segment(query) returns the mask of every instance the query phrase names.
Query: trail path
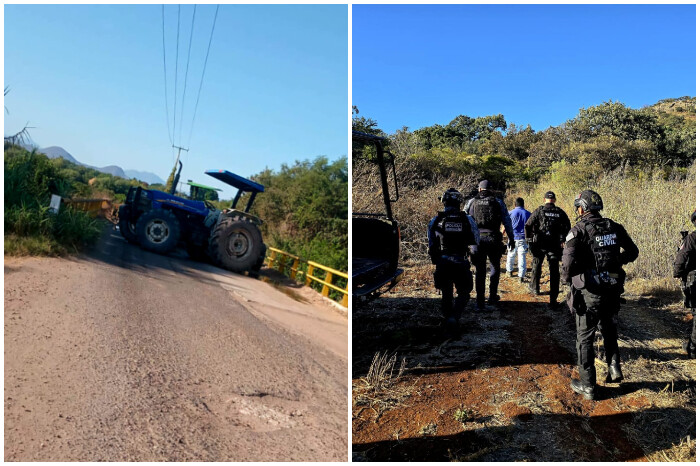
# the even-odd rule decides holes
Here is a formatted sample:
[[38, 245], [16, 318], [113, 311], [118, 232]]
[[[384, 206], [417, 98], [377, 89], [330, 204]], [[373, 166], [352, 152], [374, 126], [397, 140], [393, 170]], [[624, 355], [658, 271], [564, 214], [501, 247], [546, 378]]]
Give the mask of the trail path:
[[[568, 384], [573, 376], [577, 377], [574, 322], [566, 307], [554, 312], [546, 308], [547, 296], [532, 297], [516, 278], [501, 280], [501, 302], [488, 313], [476, 313], [471, 305], [461, 320], [463, 332], [458, 340], [447, 340], [440, 328], [439, 295], [425, 285], [430, 278], [430, 267], [417, 267], [406, 271], [407, 279], [391, 293], [353, 311], [353, 457], [357, 460], [563, 461], [586, 461], [695, 460], [695, 361], [684, 360], [681, 342], [688, 325], [685, 310], [677, 304], [669, 304], [648, 296], [629, 296], [620, 314], [619, 330], [625, 381], [620, 384], [605, 384], [605, 364], [597, 364], [601, 400], [587, 401], [572, 392]], [[386, 351], [406, 360], [407, 372], [393, 385], [377, 392], [367, 388], [364, 378], [375, 353]], [[546, 276], [541, 289], [549, 290]]]
[[4, 439], [5, 461], [140, 461], [345, 460], [347, 456], [347, 317], [297, 290], [283, 292], [272, 285], [180, 257], [154, 255], [125, 242], [117, 232], [109, 229], [93, 252], [76, 258], [5, 259], [4, 278], [5, 406]]

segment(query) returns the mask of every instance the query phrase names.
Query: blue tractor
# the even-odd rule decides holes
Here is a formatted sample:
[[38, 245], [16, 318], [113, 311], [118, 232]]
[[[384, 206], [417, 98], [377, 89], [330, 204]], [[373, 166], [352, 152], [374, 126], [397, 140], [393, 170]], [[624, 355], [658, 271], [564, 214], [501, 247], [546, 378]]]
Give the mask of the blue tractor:
[[[119, 209], [119, 229], [124, 238], [131, 243], [138, 244], [144, 249], [161, 254], [166, 254], [172, 251], [180, 244], [184, 245], [190, 257], [196, 260], [209, 260], [220, 267], [239, 273], [247, 272], [255, 274], [259, 271], [265, 258], [266, 249], [259, 227], [263, 221], [249, 212], [257, 194], [264, 191], [264, 186], [225, 170], [209, 170], [204, 173], [238, 189], [230, 208], [219, 210], [207, 201], [190, 200], [160, 191], [136, 187], [129, 190], [125, 203]], [[244, 210], [237, 209], [237, 204], [245, 194], [249, 194]]]

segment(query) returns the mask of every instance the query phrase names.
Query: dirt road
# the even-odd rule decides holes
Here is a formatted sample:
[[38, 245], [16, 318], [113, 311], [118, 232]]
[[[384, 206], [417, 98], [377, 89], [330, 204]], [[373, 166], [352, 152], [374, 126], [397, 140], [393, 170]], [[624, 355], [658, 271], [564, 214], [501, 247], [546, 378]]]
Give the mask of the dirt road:
[[5, 461], [126, 461], [347, 460], [347, 317], [323, 304], [306, 301], [302, 292], [283, 292], [269, 284], [179, 257], [166, 257], [148, 253], [126, 243], [116, 231], [109, 230], [92, 253], [72, 259], [5, 259], [5, 306], [5, 405], [4, 442]]
[[[597, 361], [597, 378], [601, 387], [599, 400], [588, 402], [568, 388], [571, 377], [577, 377], [574, 322], [567, 309], [552, 311], [546, 308], [547, 296], [531, 297], [517, 279], [501, 279], [501, 303], [486, 313], [475, 313], [471, 305], [462, 319], [462, 337], [449, 341], [440, 327], [439, 295], [431, 287], [431, 266], [409, 268], [404, 281], [390, 293], [365, 306], [353, 308], [353, 458], [357, 460], [554, 461], [695, 461], [695, 361], [683, 358], [682, 337], [688, 329], [687, 314], [679, 303], [680, 297], [652, 287], [637, 293], [630, 289], [619, 316], [620, 345], [625, 379], [621, 384], [604, 384], [606, 369], [603, 361]], [[383, 377], [367, 377], [375, 353], [398, 354], [392, 377], [388, 370]], [[404, 358], [407, 370], [399, 377], [399, 362]], [[546, 276], [541, 289], [549, 290]]]

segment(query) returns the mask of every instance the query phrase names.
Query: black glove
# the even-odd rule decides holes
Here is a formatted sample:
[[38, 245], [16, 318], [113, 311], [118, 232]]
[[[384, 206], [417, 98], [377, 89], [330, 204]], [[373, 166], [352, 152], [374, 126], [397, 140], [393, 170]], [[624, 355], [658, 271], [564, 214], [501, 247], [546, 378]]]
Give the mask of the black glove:
[[508, 247], [510, 250], [514, 250], [516, 246], [516, 242], [513, 240], [509, 240], [508, 243]]

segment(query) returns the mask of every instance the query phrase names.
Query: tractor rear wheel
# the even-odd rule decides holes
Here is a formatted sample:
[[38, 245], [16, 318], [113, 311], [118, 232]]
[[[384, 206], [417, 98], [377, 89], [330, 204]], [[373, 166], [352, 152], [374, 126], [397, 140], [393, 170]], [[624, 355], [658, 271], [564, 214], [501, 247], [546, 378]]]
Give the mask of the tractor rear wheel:
[[141, 247], [147, 250], [161, 254], [165, 254], [171, 251], [176, 247], [180, 237], [180, 225], [176, 216], [170, 211], [163, 209], [155, 209], [142, 214], [136, 222], [135, 231]]
[[259, 270], [258, 262], [262, 252], [265, 248], [260, 231], [256, 225], [243, 216], [236, 216], [230, 217], [223, 217], [212, 231], [209, 242], [210, 257], [221, 267], [237, 273], [249, 271]]
[[125, 239], [130, 243], [134, 244], [138, 244], [138, 239], [135, 232], [135, 225], [129, 221], [129, 219], [131, 212], [131, 207], [127, 205], [123, 205], [119, 207], [119, 212], [118, 216], [119, 222], [119, 228], [120, 232]]

